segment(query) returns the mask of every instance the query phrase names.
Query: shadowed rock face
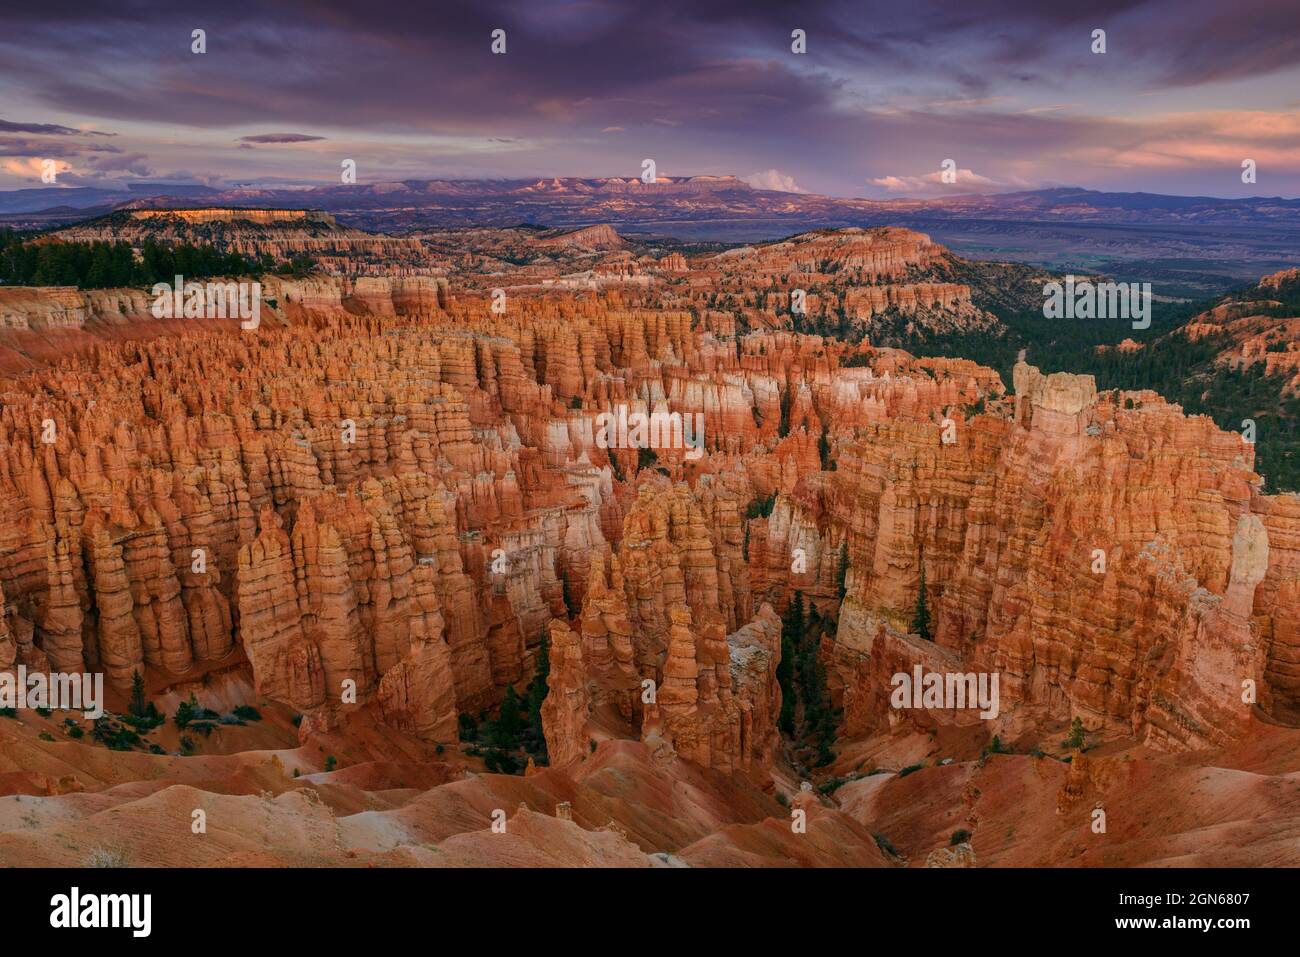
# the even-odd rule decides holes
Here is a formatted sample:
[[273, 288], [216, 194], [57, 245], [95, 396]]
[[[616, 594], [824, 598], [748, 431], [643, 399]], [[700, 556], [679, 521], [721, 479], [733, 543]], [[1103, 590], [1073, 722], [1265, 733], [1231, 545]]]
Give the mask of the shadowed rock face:
[[[480, 767], [457, 749], [457, 724], [528, 688], [546, 640], [550, 669], [540, 716], [552, 768], [529, 772], [532, 806], [571, 801], [573, 821], [520, 819], [520, 838], [574, 842], [563, 859], [626, 863], [659, 851], [693, 863], [777, 862], [802, 855], [773, 796], [799, 787], [779, 730], [782, 619], [796, 591], [827, 625], [820, 655], [839, 717], [837, 748], [911, 747], [928, 733], [1026, 738], [1080, 719], [1099, 740], [1134, 742], [1151, 755], [1243, 746], [1262, 720], [1289, 724], [1300, 712], [1300, 497], [1262, 495], [1251, 445], [1149, 392], [1098, 393], [1092, 378], [1016, 365], [1009, 395], [996, 373], [965, 360], [928, 358], [777, 329], [741, 335], [706, 309], [634, 295], [512, 290], [501, 313], [488, 295], [430, 276], [263, 278], [266, 315], [256, 331], [223, 320], [153, 326], [136, 291], [0, 290], [0, 304], [29, 337], [71, 326], [93, 345], [5, 380], [0, 422], [0, 667], [100, 672], [120, 699], [138, 671], [168, 700], [242, 681], [245, 697], [281, 710], [286, 728], [246, 747], [307, 754], [330, 746], [357, 763], [445, 757], [447, 777], [428, 790], [435, 805], [458, 787], [481, 803], [506, 798], [459, 776]], [[899, 281], [942, 253], [920, 233], [852, 230], [662, 267], [687, 283], [710, 271], [740, 283], [792, 269], [857, 276], [894, 308], [910, 284], [918, 306], [968, 318], [968, 295]], [[862, 779], [846, 785], [845, 800], [794, 795], [829, 860], [893, 867], [866, 827], [873, 815], [906, 816]], [[890, 705], [891, 677], [922, 669], [999, 675], [999, 715], [987, 723], [958, 708], [903, 713]], [[616, 772], [714, 800], [701, 820], [666, 835], [611, 798]], [[602, 414], [701, 416], [702, 447], [605, 447]], [[913, 821], [908, 859], [951, 867], [1015, 856], [945, 843]], [[16, 764], [13, 788], [67, 793], [57, 769]], [[416, 838], [450, 810], [411, 809], [403, 863], [425, 863]], [[924, 573], [934, 640], [909, 634]], [[147, 777], [149, 754], [132, 753], [119, 782]], [[349, 845], [383, 858], [377, 834], [349, 831]], [[1060, 800], [1099, 786], [1079, 765]], [[347, 800], [402, 787], [379, 775]], [[456, 853], [487, 861], [486, 846], [464, 836]], [[317, 821], [319, 808], [288, 802], [287, 816]], [[658, 805], [693, 814], [678, 794]]]

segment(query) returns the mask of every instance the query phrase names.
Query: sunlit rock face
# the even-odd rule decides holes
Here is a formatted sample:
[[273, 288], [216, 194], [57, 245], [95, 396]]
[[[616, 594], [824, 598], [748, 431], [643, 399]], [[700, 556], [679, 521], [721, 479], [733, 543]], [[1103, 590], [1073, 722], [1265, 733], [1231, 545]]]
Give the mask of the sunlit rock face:
[[[1023, 363], [1015, 368], [1015, 421], [975, 419], [950, 447], [899, 426], [861, 435], [842, 457], [836, 474], [852, 558], [851, 582], [833, 652], [849, 730], [867, 730], [891, 719], [885, 687], [891, 675], [920, 663], [928, 670], [995, 672], [1001, 676], [1001, 729], [1012, 734], [1037, 722], [1082, 717], [1089, 728], [1137, 738], [1161, 749], [1184, 750], [1223, 744], [1245, 733], [1257, 695], [1269, 711], [1288, 714], [1295, 705], [1292, 660], [1295, 496], [1263, 496], [1252, 470], [1253, 447], [1202, 418], [1189, 418], [1151, 393], [1097, 395], [1091, 376], [1042, 375]], [[907, 638], [923, 562], [936, 613], [933, 644]]]
[[[140, 290], [0, 290], [0, 308], [18, 346], [49, 334], [82, 336], [63, 362], [8, 377], [0, 427], [0, 583], [4, 596], [0, 664], [100, 670], [123, 692], [137, 670], [175, 687], [215, 669], [245, 669], [259, 693], [302, 712], [308, 734], [346, 728], [359, 712], [432, 744], [454, 741], [458, 716], [480, 714], [531, 683], [547, 643], [551, 670], [543, 727], [555, 761], [582, 761], [593, 736], [624, 735], [704, 768], [762, 775], [779, 762], [780, 618], [795, 592], [830, 625], [822, 651], [844, 738], [874, 733], [900, 719], [888, 706], [889, 677], [916, 664], [1000, 675], [1000, 730], [1083, 717], [1092, 732], [1131, 736], [1168, 751], [1217, 745], [1242, 735], [1252, 707], [1288, 720], [1300, 705], [1300, 506], [1294, 496], [1263, 496], [1248, 443], [1147, 393], [1098, 393], [1092, 379], [1016, 365], [1009, 394], [996, 373], [963, 359], [933, 359], [752, 322], [708, 307], [707, 284], [854, 279], [860, 314], [932, 311], [955, 323], [983, 323], [964, 285], [915, 278], [952, 261], [948, 251], [910, 230], [837, 230], [706, 256], [637, 261], [612, 229], [597, 227], [527, 239], [585, 267], [612, 256], [654, 280], [593, 295], [537, 285], [513, 286], [497, 311], [485, 275], [262, 276], [263, 324], [250, 331], [234, 320], [154, 321]], [[696, 447], [667, 435], [651, 447], [609, 438], [609, 416], [683, 417], [701, 424]], [[929, 591], [933, 642], [909, 634], [922, 572]], [[259, 229], [336, 228], [270, 217]]]

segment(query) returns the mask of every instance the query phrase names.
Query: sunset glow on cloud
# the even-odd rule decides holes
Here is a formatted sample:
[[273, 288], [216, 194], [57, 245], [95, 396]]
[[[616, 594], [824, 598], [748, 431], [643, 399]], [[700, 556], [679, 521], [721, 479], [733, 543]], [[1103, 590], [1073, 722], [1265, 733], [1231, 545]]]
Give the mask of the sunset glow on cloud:
[[[1008, 0], [976, 13], [946, 4], [814, 3], [789, 12], [779, 5], [660, 3], [652, 10], [597, 0], [533, 4], [525, 14], [503, 4], [312, 3], [266, 6], [236, 1], [218, 8], [181, 4], [151, 14], [151, 30], [136, 30], [132, 3], [108, 13], [67, 3], [54, 14], [38, 5], [12, 10], [0, 39], [0, 189], [39, 186], [40, 159], [56, 157], [68, 165], [59, 185], [112, 185], [137, 180], [219, 183], [310, 184], [332, 180], [340, 157], [357, 157], [377, 179], [636, 175], [646, 155], [672, 174], [733, 174], [810, 192], [881, 197], [932, 193], [944, 158], [962, 170], [957, 184], [980, 192], [1066, 183], [1104, 189], [1243, 196], [1238, 170], [1245, 157], [1260, 164], [1258, 189], [1287, 196], [1300, 192], [1300, 123], [1294, 43], [1300, 13], [1291, 2], [1248, 0], [1227, 11], [1211, 2], [1108, 3], [1085, 13]], [[507, 55], [493, 55], [489, 36], [500, 27], [510, 37]], [[191, 31], [206, 30], [207, 53], [191, 53]], [[791, 31], [806, 33], [807, 53], [791, 53]], [[1092, 53], [1092, 31], [1106, 29], [1107, 51]]]

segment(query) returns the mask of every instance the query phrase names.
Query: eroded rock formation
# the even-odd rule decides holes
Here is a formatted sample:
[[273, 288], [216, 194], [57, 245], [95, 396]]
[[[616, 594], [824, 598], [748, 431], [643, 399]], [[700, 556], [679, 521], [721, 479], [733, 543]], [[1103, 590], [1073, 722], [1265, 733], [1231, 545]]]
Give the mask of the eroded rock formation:
[[[6, 378], [0, 429], [1, 664], [99, 670], [121, 691], [140, 670], [158, 687], [179, 686], [215, 669], [244, 668], [260, 693], [304, 713], [304, 734], [332, 732], [361, 713], [435, 745], [454, 742], [458, 715], [477, 715], [532, 681], [546, 640], [552, 669], [543, 722], [553, 763], [581, 762], [595, 737], [626, 736], [705, 769], [762, 775], [780, 762], [780, 611], [797, 591], [829, 626], [823, 652], [844, 738], [871, 734], [903, 719], [888, 704], [889, 677], [914, 666], [1000, 675], [1000, 733], [1081, 717], [1091, 733], [1130, 736], [1166, 751], [1215, 746], [1242, 735], [1254, 708], [1279, 721], [1300, 711], [1300, 499], [1262, 494], [1248, 443], [1147, 393], [1098, 393], [1090, 378], [1016, 366], [1011, 396], [995, 373], [966, 360], [926, 358], [757, 323], [738, 336], [736, 312], [711, 309], [694, 282], [857, 277], [863, 311], [927, 309], [973, 323], [968, 289], [916, 277], [951, 256], [919, 233], [849, 230], [657, 266], [644, 273], [680, 289], [681, 301], [650, 304], [638, 293], [577, 294], [511, 286], [501, 313], [487, 290], [426, 276], [263, 277], [266, 320], [254, 331], [230, 321], [182, 323], [145, 338], [102, 337], [65, 361]], [[6, 323], [25, 333], [149, 326], [140, 291], [0, 290]], [[677, 417], [703, 423], [698, 449], [669, 428], [653, 448], [608, 439], [607, 416]], [[908, 634], [922, 573], [929, 589], [934, 641]], [[577, 236], [584, 257], [613, 240], [599, 229]], [[939, 713], [915, 720], [964, 724], [969, 716]]]

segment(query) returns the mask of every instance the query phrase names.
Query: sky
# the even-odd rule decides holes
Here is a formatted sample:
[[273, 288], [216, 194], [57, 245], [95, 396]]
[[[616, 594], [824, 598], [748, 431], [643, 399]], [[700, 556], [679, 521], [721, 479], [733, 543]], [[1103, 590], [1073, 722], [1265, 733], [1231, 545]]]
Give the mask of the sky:
[[[358, 183], [418, 179], [639, 175], [648, 157], [662, 176], [733, 174], [763, 188], [878, 199], [1061, 186], [1211, 196], [1300, 196], [1300, 4], [1293, 0], [1099, 0], [1068, 4], [1026, 0], [767, 3], [762, 0], [571, 0], [445, 2], [401, 0], [116, 3], [2, 0], [0, 39], [0, 189], [40, 187], [42, 169], [56, 169], [58, 186], [110, 186], [138, 182], [283, 185], [338, 184], [343, 160], [353, 159]], [[1256, 163], [1256, 183], [1242, 183], [1242, 162]], [[505, 30], [505, 53], [492, 52], [494, 30]], [[951, 159], [957, 182], [945, 184], [939, 168]], [[206, 53], [193, 53], [195, 29], [204, 30]], [[806, 53], [792, 52], [794, 30], [806, 36]], [[1098, 29], [1105, 31], [1105, 53], [1093, 52]]]

